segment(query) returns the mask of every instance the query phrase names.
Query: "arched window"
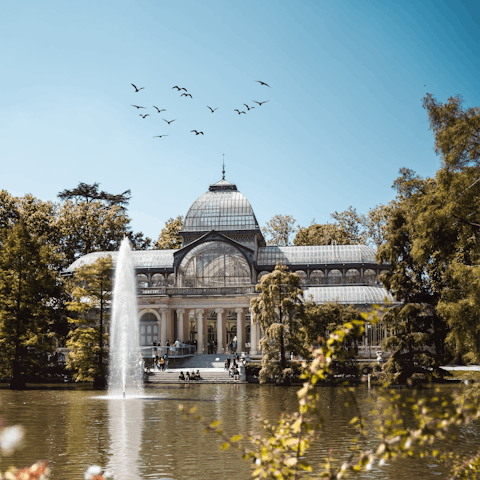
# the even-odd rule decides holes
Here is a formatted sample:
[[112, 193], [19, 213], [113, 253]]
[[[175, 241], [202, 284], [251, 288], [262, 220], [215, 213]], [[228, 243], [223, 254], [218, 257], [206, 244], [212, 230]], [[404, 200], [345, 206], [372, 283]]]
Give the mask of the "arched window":
[[155, 273], [151, 278], [151, 286], [154, 287], [158, 287], [162, 285], [163, 285], [164, 279], [163, 275], [158, 273]]
[[342, 284], [343, 282], [342, 274], [339, 270], [335, 269], [328, 272], [328, 284]]
[[244, 256], [238, 249], [231, 245], [224, 242], [216, 241], [201, 244], [195, 247], [186, 254], [181, 263], [179, 269], [179, 277], [182, 286], [205, 287], [222, 287], [242, 285], [247, 285], [251, 284], [250, 268]]
[[168, 275], [166, 282], [167, 286], [171, 287], [175, 285], [175, 275], [172, 273]]
[[138, 288], [146, 288], [149, 286], [148, 283], [148, 279], [147, 275], [143, 274], [137, 274], [136, 278], [137, 280], [137, 284]]
[[310, 273], [310, 283], [313, 285], [324, 284], [325, 282], [325, 277], [324, 273], [320, 270], [315, 270]]
[[158, 330], [157, 317], [153, 313], [149, 312], [142, 315], [140, 319], [140, 345], [145, 346], [149, 346], [154, 342], [158, 342]]
[[361, 276], [359, 271], [355, 269], [349, 269], [346, 273], [346, 283], [349, 284], [356, 284], [360, 283]]
[[376, 284], [377, 276], [374, 270], [370, 269], [368, 269], [364, 271], [364, 283], [372, 285]]
[[260, 282], [261, 278], [266, 275], [270, 273], [271, 272], [266, 271], [262, 271], [258, 274], [257, 278], [257, 282]]
[[304, 271], [298, 270], [300, 271], [295, 271], [295, 275], [296, 273], [300, 278], [300, 285], [305, 285], [308, 283], [308, 279], [307, 275]]

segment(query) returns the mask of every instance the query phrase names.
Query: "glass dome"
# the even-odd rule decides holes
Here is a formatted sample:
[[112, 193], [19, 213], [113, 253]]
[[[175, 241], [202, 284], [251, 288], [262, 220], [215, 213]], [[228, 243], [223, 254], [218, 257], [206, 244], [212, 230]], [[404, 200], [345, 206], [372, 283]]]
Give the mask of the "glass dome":
[[184, 225], [182, 231], [188, 232], [205, 231], [205, 232], [213, 230], [219, 231], [232, 230], [255, 230], [259, 229], [258, 223], [251, 206], [247, 199], [238, 191], [236, 185], [224, 180], [222, 180], [209, 187], [209, 191], [198, 198], [191, 206], [185, 218]]
[[231, 245], [223, 242], [215, 241], [198, 245], [188, 252], [183, 259], [179, 267], [179, 274], [180, 286], [187, 287], [221, 287], [245, 285], [249, 285], [251, 281], [250, 269], [247, 261], [241, 252]]

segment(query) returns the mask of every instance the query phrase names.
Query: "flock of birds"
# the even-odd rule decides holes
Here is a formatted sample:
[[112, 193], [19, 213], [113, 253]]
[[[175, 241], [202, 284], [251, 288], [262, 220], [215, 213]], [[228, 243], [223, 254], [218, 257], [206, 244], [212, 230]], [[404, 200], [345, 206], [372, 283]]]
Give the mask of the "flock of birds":
[[[186, 88], [175, 85], [171, 89], [177, 89], [177, 93], [183, 91], [180, 97], [188, 97], [193, 98]], [[146, 88], [144, 87], [137, 88], [137, 86], [132, 83], [131, 85], [135, 88], [135, 94]], [[203, 131], [191, 130], [190, 133], [195, 133], [195, 135], [204, 135]], [[270, 101], [268, 100], [259, 102], [259, 101], [251, 100], [260, 106]], [[136, 105], [130, 105], [138, 110], [141, 109], [147, 109], [147, 107]], [[166, 112], [166, 109], [161, 109], [153, 105], [153, 106], [157, 111], [157, 113]], [[265, 86], [271, 88], [268, 84], [262, 81], [255, 81], [262, 86]], [[247, 112], [255, 108], [254, 106], [250, 106], [246, 104], [242, 104], [247, 108]], [[243, 110], [235, 109], [233, 111], [237, 112], [239, 115], [247, 113]], [[207, 105], [207, 107], [213, 114], [219, 107], [213, 108]], [[162, 118], [165, 122], [169, 125], [177, 119], [169, 120]], [[150, 116], [150, 114], [144, 114], [140, 113], [139, 116], [143, 119]], [[152, 138], [161, 138], [169, 135], [164, 135], [157, 135]]]

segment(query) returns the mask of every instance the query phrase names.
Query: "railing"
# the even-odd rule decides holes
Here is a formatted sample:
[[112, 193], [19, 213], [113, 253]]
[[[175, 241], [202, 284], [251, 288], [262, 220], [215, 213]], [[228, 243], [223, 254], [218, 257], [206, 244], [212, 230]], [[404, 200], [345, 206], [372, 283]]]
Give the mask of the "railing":
[[255, 292], [255, 285], [250, 286], [212, 287], [162, 287], [138, 288], [138, 294], [143, 295], [217, 295], [247, 294]]
[[146, 358], [154, 358], [155, 356], [162, 357], [168, 353], [169, 358], [189, 356], [196, 354], [196, 345], [186, 345], [183, 347], [177, 347], [173, 346], [142, 346], [140, 347], [142, 355]]

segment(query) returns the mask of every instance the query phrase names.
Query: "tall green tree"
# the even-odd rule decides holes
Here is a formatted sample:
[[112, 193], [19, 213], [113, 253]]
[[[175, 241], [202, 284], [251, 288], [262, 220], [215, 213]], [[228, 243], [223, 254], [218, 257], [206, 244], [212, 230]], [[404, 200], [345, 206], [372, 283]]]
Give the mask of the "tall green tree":
[[287, 381], [292, 372], [285, 354], [291, 352], [296, 355], [305, 355], [304, 344], [302, 340], [300, 313], [302, 308], [303, 292], [300, 286], [300, 277], [293, 273], [289, 272], [287, 267], [278, 263], [273, 272], [262, 277], [260, 283], [256, 285], [256, 290], [261, 294], [256, 298], [251, 300], [251, 307], [256, 319], [260, 324], [264, 335], [260, 342], [263, 353], [262, 366], [260, 373], [260, 382], [264, 382], [270, 377], [277, 377], [283, 382]]
[[435, 136], [435, 151], [441, 157], [443, 166], [449, 169], [458, 170], [468, 166], [478, 166], [480, 158], [480, 107], [474, 107], [464, 108], [462, 96], [451, 97], [444, 104], [436, 100], [433, 95], [427, 94], [423, 100], [423, 107], [427, 110], [431, 128]]
[[268, 245], [284, 246], [291, 245], [290, 238], [296, 232], [298, 227], [295, 224], [296, 220], [292, 216], [279, 214], [272, 217], [262, 229], [262, 232], [266, 239]]
[[181, 248], [182, 244], [182, 240], [179, 234], [180, 231], [183, 226], [184, 217], [180, 215], [175, 218], [170, 218], [166, 223], [160, 234], [154, 247], [156, 249], [164, 250], [165, 249], [177, 249]]
[[52, 312], [54, 305], [52, 299], [59, 295], [55, 271], [49, 267], [51, 252], [46, 244], [31, 235], [24, 221], [20, 220], [9, 229], [2, 232], [0, 248], [0, 347], [2, 360], [0, 368], [2, 376], [11, 376], [11, 388], [25, 388], [25, 377], [40, 373], [46, 354], [53, 351], [52, 320], [54, 316]]
[[108, 336], [105, 331], [108, 321], [108, 312], [112, 291], [112, 274], [113, 264], [110, 256], [100, 257], [96, 262], [78, 269], [70, 285], [72, 298], [68, 305], [68, 310], [73, 314], [68, 319], [73, 328], [69, 335], [67, 345], [71, 350], [68, 357], [68, 368], [74, 371], [74, 377], [76, 381], [94, 382], [95, 388], [104, 388], [106, 384], [106, 375], [105, 364], [108, 351]]

